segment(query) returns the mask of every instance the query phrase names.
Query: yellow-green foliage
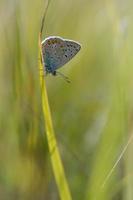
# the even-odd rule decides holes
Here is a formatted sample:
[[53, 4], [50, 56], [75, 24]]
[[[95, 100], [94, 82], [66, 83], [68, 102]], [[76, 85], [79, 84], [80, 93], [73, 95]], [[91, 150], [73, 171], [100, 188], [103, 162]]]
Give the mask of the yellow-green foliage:
[[[132, 174], [133, 158], [132, 154], [133, 148], [132, 142], [103, 188], [102, 186], [109, 172], [126, 144], [128, 139], [132, 133], [133, 82], [133, 31], [132, 24], [133, 18], [132, 11], [133, 3], [131, 0], [123, 1], [117, 1], [113, 0], [107, 1], [71, 0], [73, 1], [59, 0], [51, 0], [48, 12], [46, 17], [43, 38], [52, 35], [56, 35], [66, 38], [78, 41], [82, 44], [82, 49], [76, 57], [59, 70], [70, 78], [72, 84], [68, 84], [58, 76], [54, 77], [50, 75], [45, 78], [49, 100], [51, 111], [53, 124], [67, 180], [73, 199], [80, 200], [133, 200], [133, 178]], [[51, 144], [56, 147], [49, 151], [47, 136], [48, 124], [46, 121], [49, 117], [44, 117], [42, 107], [44, 100], [40, 89], [40, 85], [38, 63], [38, 36], [41, 24], [41, 19], [46, 6], [47, 1], [23, 0], [0, 0], [0, 48], [0, 199], [5, 200], [40, 200], [44, 199], [53, 200], [60, 199], [59, 191], [55, 180], [55, 171], [62, 171], [58, 170], [53, 171], [51, 163], [51, 159], [57, 149], [56, 143]], [[54, 160], [53, 165], [58, 168], [58, 164]], [[70, 199], [63, 194], [64, 199]], [[44, 95], [47, 90], [42, 90]], [[44, 106], [45, 109], [49, 108]]]
[[[53, 125], [50, 110], [48, 99], [46, 85], [43, 70], [44, 64], [43, 64], [44, 62], [42, 54], [42, 47], [41, 43], [42, 39], [42, 32], [40, 32], [39, 37], [39, 61], [40, 79], [41, 92], [42, 102], [42, 107], [45, 120], [46, 130], [47, 139], [49, 148], [50, 157], [53, 169], [54, 174], [58, 188], [60, 197], [63, 200], [70, 200], [72, 199], [71, 196], [67, 181], [65, 175], [63, 165], [61, 160], [57, 143], [53, 127]], [[45, 13], [46, 15], [46, 11], [47, 11], [46, 9]], [[43, 21], [41, 22], [43, 23]], [[43, 24], [42, 25], [43, 28]]]

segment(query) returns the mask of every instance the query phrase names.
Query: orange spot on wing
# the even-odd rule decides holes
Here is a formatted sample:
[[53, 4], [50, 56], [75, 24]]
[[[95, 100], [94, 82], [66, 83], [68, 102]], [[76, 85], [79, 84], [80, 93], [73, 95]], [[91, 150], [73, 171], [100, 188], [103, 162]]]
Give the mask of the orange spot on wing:
[[49, 39], [48, 42], [49, 46], [51, 43]]

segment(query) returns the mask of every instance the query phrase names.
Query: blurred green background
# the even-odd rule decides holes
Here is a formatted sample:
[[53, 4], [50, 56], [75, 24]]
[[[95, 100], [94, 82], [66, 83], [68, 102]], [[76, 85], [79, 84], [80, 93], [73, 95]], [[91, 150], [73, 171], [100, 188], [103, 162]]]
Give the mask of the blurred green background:
[[[67, 178], [73, 198], [77, 200], [133, 200], [133, 143], [130, 144], [126, 152], [110, 177], [103, 187], [102, 186], [106, 177], [126, 144], [128, 139], [133, 133], [132, 129], [133, 111], [133, 29], [132, 21], [133, 19], [133, 2], [130, 0], [103, 0], [99, 1], [85, 0], [51, 0], [48, 12], [46, 17], [43, 38], [53, 35], [75, 40], [81, 42], [82, 48], [76, 57], [59, 70], [70, 78], [72, 84], [68, 84], [60, 77], [48, 76], [46, 79], [50, 105], [57, 139]], [[55, 200], [59, 199], [58, 191], [53, 174], [49, 155], [42, 111], [38, 67], [38, 34], [40, 29], [41, 19], [47, 2], [42, 0], [0, 0], [0, 115], [0, 200]]]

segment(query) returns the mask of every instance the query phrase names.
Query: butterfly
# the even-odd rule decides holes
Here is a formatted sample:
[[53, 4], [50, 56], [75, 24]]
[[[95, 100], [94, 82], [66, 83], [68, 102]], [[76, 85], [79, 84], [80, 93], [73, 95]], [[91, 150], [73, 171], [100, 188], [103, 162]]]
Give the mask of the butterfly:
[[61, 67], [68, 62], [80, 51], [81, 47], [81, 45], [77, 42], [72, 40], [64, 39], [60, 37], [56, 36], [51, 36], [42, 41], [42, 52], [44, 64], [44, 70], [46, 74], [51, 74], [55, 76], [57, 73], [65, 77], [66, 78], [68, 78], [64, 76], [64, 75], [59, 72], [56, 71], [57, 69]]

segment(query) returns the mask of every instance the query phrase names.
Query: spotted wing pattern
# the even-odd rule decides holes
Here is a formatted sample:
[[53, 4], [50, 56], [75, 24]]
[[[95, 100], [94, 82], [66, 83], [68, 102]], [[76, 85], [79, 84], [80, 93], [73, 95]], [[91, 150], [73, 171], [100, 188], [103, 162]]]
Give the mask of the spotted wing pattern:
[[45, 70], [50, 73], [61, 67], [74, 57], [79, 51], [81, 49], [81, 45], [78, 43], [74, 41], [55, 36], [56, 37], [52, 36], [47, 38], [42, 42], [42, 47], [43, 57], [46, 69]]

